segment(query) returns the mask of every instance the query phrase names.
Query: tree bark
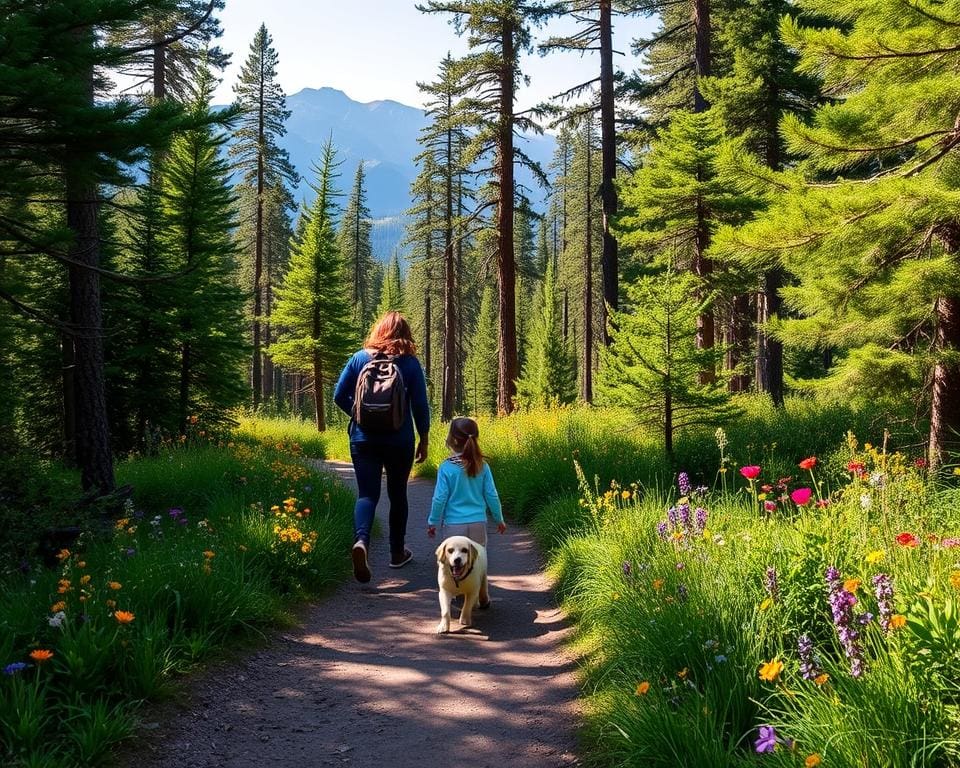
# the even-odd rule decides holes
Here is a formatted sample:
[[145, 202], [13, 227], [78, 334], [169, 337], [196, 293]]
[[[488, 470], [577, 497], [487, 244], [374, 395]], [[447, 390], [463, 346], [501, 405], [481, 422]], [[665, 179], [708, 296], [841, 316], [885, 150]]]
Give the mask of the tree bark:
[[264, 228], [264, 209], [263, 200], [265, 184], [265, 159], [263, 155], [265, 143], [265, 79], [263, 50], [260, 54], [260, 66], [258, 114], [257, 192], [255, 234], [255, 255], [253, 289], [253, 313], [252, 328], [253, 342], [251, 380], [254, 407], [260, 406], [263, 384], [261, 337], [262, 288]]
[[935, 470], [941, 467], [948, 459], [955, 460], [955, 455], [960, 452], [960, 365], [955, 357], [960, 354], [960, 296], [939, 297], [936, 304], [935, 347], [939, 356], [933, 372], [931, 414], [928, 457], [930, 469]]
[[75, 364], [74, 360], [73, 339], [67, 333], [62, 333], [60, 338], [61, 348], [62, 386], [63, 408], [63, 453], [66, 463], [75, 466], [77, 462], [76, 451], [76, 419], [74, 369]]
[[751, 379], [749, 374], [745, 373], [742, 369], [738, 371], [749, 350], [752, 311], [749, 294], [742, 294], [735, 297], [732, 303], [726, 341], [727, 347], [725, 358], [725, 367], [732, 375], [727, 386], [730, 392], [736, 393], [748, 391]]
[[711, 33], [709, 0], [693, 0], [692, 13], [695, 37], [694, 64], [695, 79], [694, 84], [694, 112], [699, 113], [707, 110], [710, 106], [702, 94], [700, 86], [701, 79], [711, 74], [710, 39]]
[[588, 122], [586, 126], [586, 147], [585, 152], [586, 162], [585, 229], [584, 256], [583, 266], [584, 272], [583, 302], [584, 312], [583, 365], [581, 398], [587, 403], [592, 403], [593, 395], [592, 382], [593, 360], [593, 297], [592, 204], [593, 195], [592, 184], [592, 125]]
[[610, 228], [617, 211], [618, 203], [615, 181], [616, 173], [616, 138], [612, 33], [612, 0], [600, 0], [599, 6], [600, 14], [600, 109], [602, 168], [601, 197], [603, 217], [603, 245], [601, 258], [604, 302], [602, 330], [604, 344], [608, 346], [613, 341], [610, 334], [608, 312], [618, 310], [618, 281], [619, 277], [618, 244]]
[[272, 313], [272, 286], [274, 265], [272, 241], [268, 241], [266, 245], [265, 274], [264, 288], [265, 298], [263, 333], [263, 343], [266, 351], [263, 357], [262, 386], [262, 396], [263, 402], [268, 403], [274, 398], [274, 365], [269, 352], [272, 341], [271, 317]]
[[[453, 159], [452, 133], [449, 128], [446, 133], [447, 147], [446, 145], [447, 159], [445, 177], [444, 268], [444, 340], [441, 415], [442, 421], [447, 422], [453, 419], [456, 393], [457, 354], [456, 346], [457, 332], [455, 297], [455, 267], [453, 237]], [[448, 111], [452, 109], [451, 98], [448, 93]]]
[[782, 302], [778, 291], [783, 283], [783, 270], [779, 267], [774, 267], [763, 275], [763, 289], [758, 296], [757, 311], [757, 361], [756, 374], [760, 390], [768, 394], [776, 407], [783, 407], [784, 401], [783, 344], [767, 333], [765, 326], [773, 318], [778, 316]]
[[315, 421], [318, 431], [321, 432], [325, 431], [325, 408], [323, 394], [323, 370], [322, 359], [319, 351], [314, 351], [313, 357]]
[[499, 185], [499, 202], [497, 208], [497, 255], [499, 314], [498, 351], [498, 379], [497, 408], [500, 415], [508, 414], [513, 411], [518, 371], [518, 357], [516, 327], [516, 270], [514, 246], [514, 172], [513, 117], [516, 58], [514, 47], [514, 22], [505, 18], [501, 34], [502, 66], [499, 75], [500, 100], [496, 166]]

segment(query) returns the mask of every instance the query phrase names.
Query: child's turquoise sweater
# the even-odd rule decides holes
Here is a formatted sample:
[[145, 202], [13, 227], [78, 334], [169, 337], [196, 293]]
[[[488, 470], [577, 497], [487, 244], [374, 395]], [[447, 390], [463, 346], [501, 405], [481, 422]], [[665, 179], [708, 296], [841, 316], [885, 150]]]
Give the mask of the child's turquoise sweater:
[[474, 477], [469, 477], [458, 454], [442, 462], [438, 470], [435, 490], [428, 525], [434, 527], [440, 524], [453, 525], [486, 522], [488, 507], [496, 523], [504, 522], [501, 505], [489, 465], [484, 463], [482, 470]]

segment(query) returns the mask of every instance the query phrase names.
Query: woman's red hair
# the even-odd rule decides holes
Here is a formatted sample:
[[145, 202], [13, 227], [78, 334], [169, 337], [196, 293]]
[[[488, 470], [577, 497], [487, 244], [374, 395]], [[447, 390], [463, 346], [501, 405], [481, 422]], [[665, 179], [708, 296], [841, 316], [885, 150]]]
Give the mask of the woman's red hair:
[[364, 344], [365, 348], [372, 349], [383, 352], [389, 355], [416, 354], [416, 348], [409, 323], [400, 312], [392, 310], [387, 312], [378, 320], [374, 323]]

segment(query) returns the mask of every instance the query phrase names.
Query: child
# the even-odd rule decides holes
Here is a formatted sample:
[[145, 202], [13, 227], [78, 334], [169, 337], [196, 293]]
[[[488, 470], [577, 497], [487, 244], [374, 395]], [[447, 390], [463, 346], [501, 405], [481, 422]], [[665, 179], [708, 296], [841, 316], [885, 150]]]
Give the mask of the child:
[[446, 536], [465, 535], [485, 547], [487, 542], [487, 508], [496, 521], [498, 533], [504, 534], [506, 528], [499, 498], [489, 465], [485, 461], [478, 444], [479, 428], [473, 419], [460, 417], [452, 420], [446, 444], [453, 454], [439, 466], [431, 510], [428, 520], [428, 537], [433, 538], [436, 534], [436, 525], [443, 525]]

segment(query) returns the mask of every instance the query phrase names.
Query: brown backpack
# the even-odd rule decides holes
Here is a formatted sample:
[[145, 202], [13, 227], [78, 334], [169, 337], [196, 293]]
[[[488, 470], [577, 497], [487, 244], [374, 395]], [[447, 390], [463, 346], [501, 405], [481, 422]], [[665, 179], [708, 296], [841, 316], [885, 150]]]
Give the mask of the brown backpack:
[[408, 404], [406, 388], [396, 357], [377, 352], [369, 362], [361, 369], [356, 383], [353, 415], [356, 422], [364, 431], [375, 432], [388, 432], [400, 430], [408, 410]]

